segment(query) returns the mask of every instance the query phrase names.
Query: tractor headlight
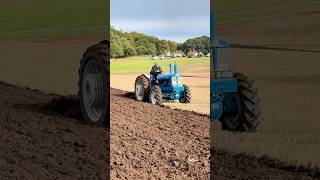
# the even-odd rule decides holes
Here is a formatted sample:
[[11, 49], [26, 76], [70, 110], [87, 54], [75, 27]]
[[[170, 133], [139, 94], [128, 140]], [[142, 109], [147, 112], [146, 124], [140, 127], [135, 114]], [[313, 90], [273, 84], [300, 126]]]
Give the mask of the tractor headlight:
[[177, 85], [177, 77], [172, 77], [172, 85], [175, 86]]

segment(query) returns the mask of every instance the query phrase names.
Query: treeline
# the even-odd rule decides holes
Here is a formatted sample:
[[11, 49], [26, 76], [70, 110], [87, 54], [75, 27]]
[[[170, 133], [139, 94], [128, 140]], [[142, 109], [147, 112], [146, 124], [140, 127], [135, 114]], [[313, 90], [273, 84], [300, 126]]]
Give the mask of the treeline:
[[194, 49], [201, 52], [205, 54], [209, 52], [210, 48], [210, 42], [209, 37], [205, 36], [199, 37], [193, 39], [189, 39], [183, 43], [177, 43], [173, 41], [167, 40], [161, 40], [155, 37], [136, 32], [124, 32], [112, 28], [110, 33], [111, 37], [111, 57], [115, 58], [122, 57], [134, 56], [147, 55], [157, 55], [169, 53], [174, 53], [180, 51], [186, 54], [191, 50]]

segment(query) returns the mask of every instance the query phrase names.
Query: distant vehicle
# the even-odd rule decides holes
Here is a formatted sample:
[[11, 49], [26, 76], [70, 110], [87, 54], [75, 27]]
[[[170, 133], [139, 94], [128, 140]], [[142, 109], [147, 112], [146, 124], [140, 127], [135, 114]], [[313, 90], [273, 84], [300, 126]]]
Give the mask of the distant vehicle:
[[172, 57], [179, 58], [184, 57], [183, 54], [179, 53], [175, 53], [175, 55], [174, 53]]
[[150, 58], [153, 60], [157, 60], [161, 58], [160, 57], [156, 55], [154, 55]]
[[199, 52], [197, 57], [200, 58], [200, 57], [204, 57], [205, 55], [201, 52]]
[[163, 54], [161, 55], [159, 55], [159, 59], [165, 59], [167, 57]]

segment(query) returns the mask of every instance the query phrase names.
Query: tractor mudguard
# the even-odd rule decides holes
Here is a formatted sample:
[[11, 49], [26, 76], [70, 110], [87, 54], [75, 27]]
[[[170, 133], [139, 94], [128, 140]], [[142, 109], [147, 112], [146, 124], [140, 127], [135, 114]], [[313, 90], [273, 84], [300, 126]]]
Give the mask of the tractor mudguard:
[[144, 76], [148, 79], [150, 80], [150, 75], [146, 74], [141, 74]]

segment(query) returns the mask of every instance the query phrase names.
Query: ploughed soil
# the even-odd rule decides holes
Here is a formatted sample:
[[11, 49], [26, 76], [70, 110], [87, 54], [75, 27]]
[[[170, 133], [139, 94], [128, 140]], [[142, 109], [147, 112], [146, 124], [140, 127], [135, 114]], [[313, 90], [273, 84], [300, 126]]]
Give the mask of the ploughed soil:
[[267, 179], [265, 180], [274, 179], [299, 180], [302, 179], [306, 180], [311, 179], [320, 179], [320, 172], [319, 168], [313, 168], [300, 166], [290, 165], [285, 162], [274, 159], [266, 155], [258, 158], [250, 156], [244, 153], [240, 153], [236, 154], [229, 153], [223, 150], [215, 150], [211, 149], [211, 155], [213, 156], [213, 160], [210, 165], [211, 167], [212, 179], [222, 180], [237, 179], [245, 179], [243, 180], [252, 179]]
[[0, 132], [1, 136], [0, 141], [0, 175], [1, 179], [46, 179], [50, 178], [67, 179], [73, 178], [77, 179], [85, 177], [92, 178], [107, 179], [108, 165], [107, 161], [108, 155], [107, 148], [107, 144], [108, 131], [104, 128], [92, 127], [81, 122], [81, 114], [78, 102], [75, 97], [64, 97], [45, 94], [40, 91], [17, 87], [0, 82]]
[[199, 115], [193, 112], [178, 110], [173, 110], [168, 108], [151, 105], [150, 103], [139, 102], [134, 99], [134, 94], [119, 90], [111, 89], [111, 152], [110, 156], [111, 160], [111, 177], [122, 179], [134, 179], [157, 178], [165, 179], [170, 178], [193, 179], [197, 178], [202, 179], [209, 179], [209, 174], [210, 170], [209, 161], [210, 154], [209, 149], [210, 145], [209, 132], [210, 125], [208, 117]]
[[[63, 96], [48, 94], [35, 90], [15, 86], [0, 82], [0, 131], [1, 135], [0, 142], [0, 177], [7, 179], [35, 179], [51, 178], [70, 179], [89, 178], [108, 179], [108, 129], [91, 126], [83, 123], [78, 100], [75, 96]], [[138, 102], [133, 99], [132, 93], [111, 89], [111, 139], [110, 145], [111, 179], [131, 179], [152, 178], [209, 179], [209, 118], [191, 112], [171, 109]], [[212, 165], [214, 176], [218, 179], [243, 178], [269, 178], [294, 179], [309, 178], [310, 172], [302, 168], [295, 170], [281, 167], [276, 161], [260, 161], [252, 157], [244, 155], [232, 155], [219, 151], [212, 152], [214, 159]]]

